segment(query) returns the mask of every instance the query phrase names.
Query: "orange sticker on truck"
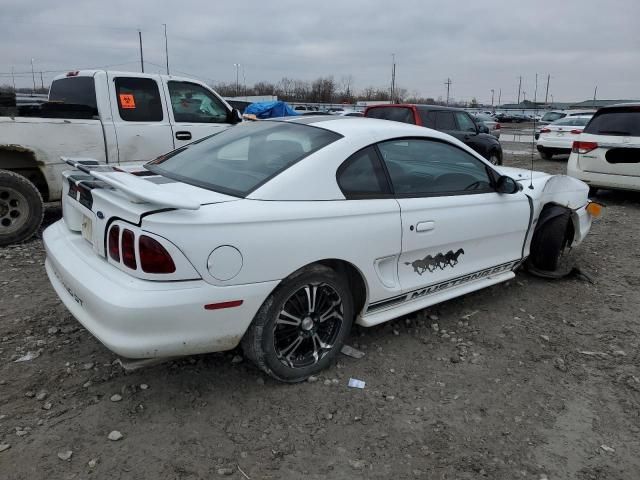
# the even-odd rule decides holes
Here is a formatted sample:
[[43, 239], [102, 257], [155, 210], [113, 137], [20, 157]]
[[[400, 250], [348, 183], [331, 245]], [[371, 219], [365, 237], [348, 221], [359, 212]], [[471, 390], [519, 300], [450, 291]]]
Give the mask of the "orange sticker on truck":
[[132, 94], [119, 94], [120, 106], [124, 109], [136, 109], [134, 95]]

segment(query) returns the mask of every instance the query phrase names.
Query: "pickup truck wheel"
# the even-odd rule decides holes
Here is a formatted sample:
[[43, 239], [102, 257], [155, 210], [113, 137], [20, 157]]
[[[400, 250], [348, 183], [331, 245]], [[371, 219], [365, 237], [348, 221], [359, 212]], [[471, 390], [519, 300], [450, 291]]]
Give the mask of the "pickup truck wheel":
[[354, 314], [353, 301], [346, 281], [332, 269], [321, 265], [314, 265], [301, 270], [284, 281], [263, 303], [242, 341], [242, 347], [246, 357], [253, 361], [261, 370], [278, 380], [291, 383], [302, 381], [326, 368], [337, 356], [352, 326]]
[[0, 169], [0, 247], [24, 241], [36, 233], [42, 222], [44, 209], [42, 197], [36, 187], [26, 178], [16, 173]]
[[539, 228], [534, 234], [532, 241], [529, 260], [535, 268], [545, 271], [554, 271], [558, 268], [558, 264], [567, 243], [567, 231], [570, 219], [570, 212], [567, 211], [559, 215], [550, 219]]

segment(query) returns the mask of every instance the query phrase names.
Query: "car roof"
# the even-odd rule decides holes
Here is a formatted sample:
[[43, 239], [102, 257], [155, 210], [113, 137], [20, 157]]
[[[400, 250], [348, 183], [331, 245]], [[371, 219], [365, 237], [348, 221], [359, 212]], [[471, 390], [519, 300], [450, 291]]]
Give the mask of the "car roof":
[[387, 138], [400, 137], [426, 137], [451, 140], [450, 136], [444, 133], [421, 126], [394, 121], [364, 117], [353, 117], [337, 115], [301, 115], [264, 120], [262, 121], [295, 123], [319, 127], [337, 133], [343, 136], [356, 135], [366, 136], [372, 139], [371, 143]]
[[384, 104], [382, 105], [375, 105], [367, 107], [368, 109], [379, 108], [402, 107], [406, 108], [407, 107], [411, 107], [411, 108], [415, 107], [421, 110], [435, 110], [458, 111], [465, 111], [464, 109], [446, 106], [433, 105], [419, 104]]
[[640, 102], [631, 102], [629, 103], [622, 103], [610, 105], [605, 106], [600, 108], [599, 110], [604, 110], [617, 108], [624, 107], [640, 107]]

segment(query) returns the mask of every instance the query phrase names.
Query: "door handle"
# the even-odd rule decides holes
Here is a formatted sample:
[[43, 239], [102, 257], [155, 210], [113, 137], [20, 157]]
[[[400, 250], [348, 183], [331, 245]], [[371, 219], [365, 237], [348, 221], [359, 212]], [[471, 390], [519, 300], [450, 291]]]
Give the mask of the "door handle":
[[179, 140], [191, 140], [192, 138], [192, 136], [191, 132], [187, 131], [179, 131], [175, 133], [175, 138]]
[[435, 228], [435, 222], [433, 221], [423, 221], [425, 222], [421, 222], [417, 223], [416, 228], [416, 232], [424, 232], [432, 230], [436, 229]]

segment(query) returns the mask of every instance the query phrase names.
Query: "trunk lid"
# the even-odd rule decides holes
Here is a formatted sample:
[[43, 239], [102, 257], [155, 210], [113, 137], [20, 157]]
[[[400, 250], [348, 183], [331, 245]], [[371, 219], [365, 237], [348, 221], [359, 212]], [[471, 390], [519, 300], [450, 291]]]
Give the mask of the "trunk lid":
[[136, 225], [140, 225], [142, 217], [155, 212], [175, 209], [198, 210], [203, 205], [238, 200], [235, 197], [193, 186], [149, 172], [141, 166], [113, 167], [99, 164], [92, 160], [64, 159], [77, 170], [64, 171], [63, 176], [63, 219], [70, 230], [81, 233], [99, 255], [105, 256], [105, 233], [110, 222], [117, 218]]

